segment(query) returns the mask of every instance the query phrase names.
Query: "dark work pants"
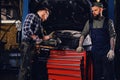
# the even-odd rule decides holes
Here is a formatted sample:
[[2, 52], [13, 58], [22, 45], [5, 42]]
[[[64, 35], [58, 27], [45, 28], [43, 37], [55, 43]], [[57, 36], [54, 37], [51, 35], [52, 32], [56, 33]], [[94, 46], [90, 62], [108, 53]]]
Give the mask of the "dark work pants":
[[21, 45], [21, 54], [22, 58], [19, 72], [18, 79], [19, 80], [31, 80], [31, 60], [32, 56], [34, 53], [34, 46], [25, 42], [22, 42]]
[[45, 61], [36, 61], [32, 63], [32, 80], [48, 80], [47, 67], [46, 69], [47, 62]]
[[48, 49], [46, 50], [42, 49], [44, 50], [40, 50], [40, 54], [36, 54], [33, 56], [32, 69], [32, 80], [48, 80], [48, 76], [47, 65], [47, 60], [49, 56], [49, 52], [50, 53]]
[[106, 56], [107, 55], [103, 55], [95, 54], [93, 57], [93, 62], [94, 76], [94, 80], [115, 80], [114, 66], [114, 61], [109, 61]]
[[49, 56], [49, 50], [45, 50], [41, 51], [41, 49], [39, 55], [35, 49], [34, 45], [29, 44], [25, 42], [22, 42], [21, 47], [22, 61], [19, 72], [18, 79], [19, 80], [48, 80], [47, 67], [47, 60]]

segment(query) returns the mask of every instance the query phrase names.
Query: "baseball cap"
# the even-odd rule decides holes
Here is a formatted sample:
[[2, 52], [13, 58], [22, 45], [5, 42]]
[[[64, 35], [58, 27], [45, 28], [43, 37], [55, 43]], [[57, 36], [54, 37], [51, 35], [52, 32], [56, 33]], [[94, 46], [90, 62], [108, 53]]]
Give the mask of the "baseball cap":
[[94, 2], [92, 5], [93, 8], [93, 6], [97, 6], [103, 8], [104, 7], [102, 3], [98, 2]]
[[35, 7], [36, 11], [35, 9], [36, 12], [40, 10], [45, 10], [49, 11], [50, 14], [51, 12], [49, 6], [45, 5], [37, 5], [36, 9]]

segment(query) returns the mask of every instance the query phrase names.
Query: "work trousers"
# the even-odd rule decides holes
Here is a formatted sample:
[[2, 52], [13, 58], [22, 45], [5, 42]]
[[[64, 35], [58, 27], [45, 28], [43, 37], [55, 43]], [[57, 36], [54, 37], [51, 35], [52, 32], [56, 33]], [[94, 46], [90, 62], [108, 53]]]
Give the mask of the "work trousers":
[[34, 53], [34, 45], [30, 44], [26, 42], [22, 42], [21, 45], [20, 50], [21, 48], [20, 52], [21, 50], [21, 58], [22, 56], [21, 63], [18, 77], [18, 80], [31, 80], [32, 79], [31, 76], [31, 68], [32, 56]]
[[107, 55], [103, 55], [95, 54], [93, 58], [93, 68], [94, 76], [94, 80], [115, 80], [114, 66], [114, 61], [107, 60], [109, 59], [105, 56]]

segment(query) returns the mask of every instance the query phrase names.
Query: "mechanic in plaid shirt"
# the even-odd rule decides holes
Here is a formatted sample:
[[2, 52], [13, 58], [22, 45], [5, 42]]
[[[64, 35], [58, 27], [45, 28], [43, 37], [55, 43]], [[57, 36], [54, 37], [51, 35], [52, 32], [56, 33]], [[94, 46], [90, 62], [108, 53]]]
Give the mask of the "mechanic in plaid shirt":
[[[48, 17], [50, 12], [48, 8], [44, 6], [39, 6], [41, 7], [37, 7], [36, 13], [30, 13], [27, 15], [23, 25], [23, 34], [24, 34], [22, 43], [21, 44], [21, 50], [22, 58], [22, 62], [20, 66], [20, 72], [19, 70], [18, 80], [32, 80], [31, 73], [31, 62], [32, 54], [36, 53], [35, 52], [34, 50], [37, 44], [39, 44], [43, 41], [41, 40], [46, 40], [50, 39], [50, 36], [48, 35], [44, 35], [43, 30], [43, 26], [42, 28], [41, 22], [45, 22], [43, 21], [47, 20]], [[44, 79], [42, 80], [48, 80], [46, 79], [42, 78]]]

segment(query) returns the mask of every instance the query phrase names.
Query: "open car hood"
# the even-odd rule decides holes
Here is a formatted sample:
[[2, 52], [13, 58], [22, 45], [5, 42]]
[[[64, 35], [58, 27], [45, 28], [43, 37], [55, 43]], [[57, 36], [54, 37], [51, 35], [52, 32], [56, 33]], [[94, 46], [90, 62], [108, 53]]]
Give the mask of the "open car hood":
[[[51, 12], [51, 13], [47, 21], [43, 23], [45, 30], [49, 33], [56, 30], [74, 30], [81, 31], [83, 28], [86, 21], [87, 19], [88, 21], [90, 11], [89, 8], [90, 4], [86, 1], [90, 1], [88, 0], [39, 0], [44, 2], [40, 2], [45, 4], [42, 5], [46, 5], [50, 8]], [[31, 12], [33, 10], [35, 5], [34, 6], [33, 2], [31, 2], [31, 10], [32, 8]], [[35, 0], [30, 0], [33, 1], [35, 2]]]
[[[43, 42], [44, 45], [52, 45], [48, 43], [51, 43], [56, 47], [60, 49], [76, 49], [78, 45], [80, 36], [81, 34], [81, 32], [85, 24], [85, 23], [89, 18], [90, 10], [90, 6], [89, 2], [86, 1], [90, 1], [88, 0], [41, 0], [39, 1], [43, 1], [44, 5], [50, 6], [49, 7], [51, 11], [51, 13], [47, 21], [42, 24], [48, 35], [49, 34], [52, 32], [54, 32], [53, 36], [55, 37], [50, 41], [51, 40]], [[84, 45], [91, 45], [91, 41], [90, 43], [88, 38], [87, 41], [85, 39]], [[31, 7], [33, 6], [34, 7], [33, 2], [31, 3]], [[30, 1], [35, 1], [36, 0], [32, 0]], [[35, 10], [33, 9], [35, 8], [30, 8], [32, 9]], [[53, 44], [54, 42], [55, 41], [55, 44]], [[58, 44], [56, 44], [57, 41]]]

